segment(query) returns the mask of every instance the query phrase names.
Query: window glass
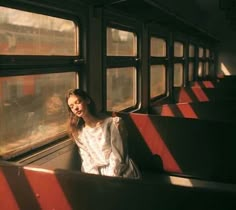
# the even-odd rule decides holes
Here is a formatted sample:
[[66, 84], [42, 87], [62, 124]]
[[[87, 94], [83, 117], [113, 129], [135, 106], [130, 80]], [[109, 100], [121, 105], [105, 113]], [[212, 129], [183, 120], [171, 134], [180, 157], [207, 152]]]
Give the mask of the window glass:
[[136, 91], [137, 91], [136, 86], [136, 68], [132, 67], [128, 67], [124, 68], [111, 68], [107, 69], [107, 111], [119, 111], [136, 105], [137, 100]]
[[135, 33], [108, 27], [107, 30], [107, 56], [137, 56], [137, 37]]
[[180, 42], [176, 42], [175, 40], [174, 45], [174, 56], [177, 57], [183, 57], [183, 43]]
[[182, 86], [183, 82], [183, 65], [181, 63], [178, 63], [174, 64], [174, 87], [178, 87]]
[[0, 77], [0, 111], [1, 121], [0, 132], [0, 156], [18, 154], [49, 142], [53, 140], [57, 137], [63, 134], [65, 135], [66, 127], [67, 113], [64, 96], [67, 89], [74, 88], [76, 87], [77, 78], [75, 73], [54, 73], [50, 74], [46, 74], [23, 76]]
[[210, 57], [210, 53], [209, 49], [206, 49], [206, 57], [209, 58]]
[[166, 69], [165, 65], [153, 65], [151, 66], [150, 75], [150, 94], [151, 98], [153, 98], [163, 94], [166, 92]]
[[210, 64], [209, 62], [209, 68], [208, 66], [209, 70], [209, 74], [213, 73], [215, 70], [214, 71], [215, 67], [215, 64], [211, 62]]
[[201, 47], [199, 47], [199, 51], [198, 54], [199, 58], [202, 58], [203, 56], [203, 48]]
[[214, 51], [211, 51], [210, 56], [210, 58], [214, 60], [215, 59], [215, 55]]
[[29, 12], [3, 7], [0, 6], [0, 55], [58, 55], [71, 56], [79, 54], [78, 49], [78, 40], [77, 42], [78, 32], [77, 34], [78, 29], [73, 21], [49, 16]]
[[209, 74], [209, 62], [205, 62], [205, 76], [208, 76]]
[[189, 45], [189, 57], [194, 57], [195, 55], [195, 49], [194, 45]]
[[151, 53], [150, 51], [151, 56], [156, 57], [165, 57], [166, 55], [166, 41], [163, 39], [152, 37], [151, 38]]
[[192, 62], [190, 62], [188, 66], [188, 81], [193, 81], [194, 71], [194, 63]]
[[199, 62], [198, 67], [198, 76], [201, 77], [203, 76], [203, 63], [201, 62]]

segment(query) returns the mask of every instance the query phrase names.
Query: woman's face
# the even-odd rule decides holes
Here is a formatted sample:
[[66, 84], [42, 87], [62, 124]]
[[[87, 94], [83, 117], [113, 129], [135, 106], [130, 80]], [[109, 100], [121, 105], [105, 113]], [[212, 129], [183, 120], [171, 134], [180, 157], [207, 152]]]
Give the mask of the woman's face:
[[68, 100], [68, 105], [73, 113], [77, 116], [80, 117], [86, 116], [88, 113], [87, 104], [90, 102], [80, 97], [75, 95], [71, 95]]

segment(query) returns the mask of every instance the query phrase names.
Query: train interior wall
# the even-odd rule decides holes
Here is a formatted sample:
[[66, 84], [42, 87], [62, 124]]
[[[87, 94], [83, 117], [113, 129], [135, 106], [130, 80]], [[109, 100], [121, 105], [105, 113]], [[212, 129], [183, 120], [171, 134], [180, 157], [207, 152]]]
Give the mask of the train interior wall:
[[[234, 73], [233, 62], [235, 62], [233, 58], [236, 53], [234, 47], [229, 47], [229, 42], [233, 46], [234, 41], [233, 39], [235, 32], [232, 25], [230, 25], [230, 21], [226, 17], [226, 13], [224, 9], [220, 8], [219, 1], [207, 1], [199, 0], [191, 1], [183, 0], [179, 2], [155, 0], [169, 10], [174, 12], [190, 22], [206, 29], [206, 31], [216, 36], [219, 41], [219, 60], [223, 62], [228, 69], [230, 69], [231, 74], [236, 74], [236, 72]], [[101, 58], [101, 44], [96, 40], [101, 40], [102, 34], [102, 10], [98, 9], [94, 10], [95, 9], [88, 10], [88, 17], [89, 26], [88, 31], [90, 31], [88, 39], [89, 40], [87, 57], [89, 64], [87, 67], [88, 73], [87, 78], [89, 78], [88, 83], [88, 92], [94, 88], [99, 91], [95, 92], [90, 92], [95, 101], [99, 101], [102, 96], [102, 81], [95, 78], [102, 76], [101, 75], [102, 60], [96, 58]], [[77, 155], [72, 143], [67, 145], [65, 150], [62, 149], [50, 151], [42, 151], [45, 156], [43, 159], [39, 154], [38, 158], [20, 161], [25, 164], [33, 164], [40, 165], [44, 167], [53, 168], [77, 169], [79, 163], [76, 159]], [[77, 5], [74, 7], [70, 5], [65, 5], [65, 9], [70, 9], [76, 12]], [[98, 102], [98, 109], [100, 109], [102, 105]], [[223, 60], [225, 55], [227, 55], [227, 60]], [[144, 75], [144, 80], [147, 80], [147, 75]], [[145, 104], [148, 98], [143, 98]], [[95, 38], [91, 37], [96, 34]], [[217, 71], [221, 71], [220, 67]], [[221, 67], [220, 62], [219, 65]]]
[[[42, 153], [20, 162], [24, 165], [0, 161], [1, 168], [0, 173], [2, 191], [6, 196], [0, 204], [3, 209], [70, 209], [156, 209], [197, 209], [201, 208], [208, 209], [235, 209], [236, 204], [235, 193], [236, 168], [233, 162], [233, 147], [235, 134], [229, 132], [233, 128], [221, 122], [211, 122], [172, 118], [139, 114], [119, 113], [128, 125], [132, 135], [128, 141], [137, 148], [131, 148], [133, 157], [144, 171], [155, 173], [143, 173], [143, 180], [133, 180], [99, 176], [79, 173], [76, 167], [78, 163], [75, 159], [78, 154], [72, 141], [63, 142], [59, 147], [46, 150], [47, 155]], [[152, 155], [159, 153], [162, 158], [164, 170], [171, 173], [158, 173], [160, 161]], [[207, 129], [211, 131], [203, 136], [200, 135]], [[217, 127], [218, 133], [212, 132]], [[187, 161], [191, 155], [192, 162]], [[196, 136], [196, 130], [200, 133]], [[221, 144], [224, 138], [224, 145]]]
[[236, 53], [236, 45], [235, 41], [236, 31], [236, 25], [234, 15], [236, 8], [235, 1], [225, 0], [227, 1], [219, 0], [195, 0], [191, 1], [185, 0], [178, 1], [166, 0], [155, 0], [167, 8], [194, 24], [201, 27], [208, 32], [216, 37], [219, 41], [218, 50], [219, 54], [218, 73], [226, 75], [236, 75], [236, 63], [235, 59]]
[[[200, 179], [230, 183], [236, 183], [236, 168], [234, 163], [235, 157], [234, 151], [235, 145], [234, 140], [236, 136], [234, 131], [235, 123], [227, 121], [200, 120], [184, 118], [177, 118], [162, 116], [133, 113], [117, 113], [124, 119], [129, 132], [128, 142], [130, 155], [137, 164], [143, 174], [170, 173], [193, 177]], [[51, 170], [60, 169], [73, 170], [80, 171], [80, 161], [77, 148], [73, 141], [69, 140], [58, 144], [54, 147], [49, 147], [39, 152], [19, 160], [12, 161], [23, 166], [30, 166], [46, 168]]]
[[[234, 163], [235, 157], [235, 141], [236, 135], [234, 131], [235, 125], [235, 106], [230, 105], [231, 109], [227, 119], [222, 120], [225, 115], [217, 118], [212, 110], [215, 119], [199, 119], [166, 116], [132, 113], [119, 113], [125, 120], [130, 132], [129, 143], [131, 156], [137, 163], [145, 177], [139, 184], [135, 181], [80, 174], [80, 161], [77, 148], [74, 142], [70, 139], [30, 153], [20, 157], [16, 157], [6, 163], [1, 161], [0, 180], [3, 187], [0, 191], [7, 194], [6, 200], [0, 199], [0, 207], [12, 205], [12, 209], [20, 209], [13, 206], [16, 202], [23, 209], [48, 209], [137, 209], [197, 209], [201, 208], [210, 209], [235, 209], [236, 204], [235, 199], [236, 167]], [[168, 11], [173, 11], [194, 24], [199, 25], [216, 36], [219, 41], [218, 47], [219, 57], [217, 73], [236, 75], [235, 62], [236, 47], [235, 40], [235, 31], [232, 20], [226, 18], [226, 9], [219, 8], [219, 1], [209, 0], [210, 1], [200, 0], [191, 1], [185, 0], [178, 1], [164, 0], [155, 0], [166, 7]], [[88, 53], [85, 58], [89, 60], [86, 68], [88, 81], [87, 88], [94, 100], [99, 102], [98, 107], [99, 111], [103, 107], [100, 99], [104, 96], [102, 90], [103, 81], [96, 79], [102, 76], [101, 43], [96, 40], [102, 40], [102, 11], [99, 7], [95, 9], [88, 10], [89, 34]], [[72, 9], [75, 13], [78, 8], [76, 2], [74, 7], [64, 2], [65, 8]], [[207, 112], [210, 118], [210, 113], [206, 110], [206, 106], [198, 104], [194, 107], [202, 107], [203, 112]], [[49, 192], [52, 188], [57, 200], [53, 199]], [[176, 184], [172, 183], [170, 173], [175, 177]], [[147, 74], [143, 74], [143, 79], [148, 81]], [[144, 103], [147, 103], [148, 96], [144, 96]], [[155, 111], [159, 111], [164, 107], [157, 107]], [[187, 200], [191, 201], [191, 206], [187, 205]], [[174, 104], [169, 109], [175, 110]], [[93, 92], [93, 88], [99, 91]], [[231, 102], [223, 102], [227, 105]], [[24, 188], [24, 193], [20, 190]], [[55, 0], [53, 4], [57, 5]], [[218, 106], [222, 108], [219, 102]]]
[[20, 165], [23, 166], [41, 167], [47, 169], [53, 170], [57, 169], [72, 170], [76, 170], [80, 171], [80, 161], [77, 147], [73, 141], [71, 140], [67, 140], [55, 145], [56, 146], [48, 147], [45, 149], [40, 150], [40, 152], [35, 152], [34, 155], [28, 154], [30, 155], [24, 155], [24, 158], [18, 157], [14, 159], [11, 161]]

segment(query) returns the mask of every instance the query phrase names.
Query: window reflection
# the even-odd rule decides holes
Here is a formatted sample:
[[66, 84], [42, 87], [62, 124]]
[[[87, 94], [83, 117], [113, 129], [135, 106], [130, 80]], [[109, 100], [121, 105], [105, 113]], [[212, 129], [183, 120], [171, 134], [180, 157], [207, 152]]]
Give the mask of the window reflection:
[[201, 62], [199, 62], [198, 67], [198, 77], [202, 77], [203, 75], [203, 63]]
[[151, 66], [150, 77], [150, 92], [151, 98], [153, 98], [163, 94], [166, 92], [166, 69], [165, 65], [153, 65]]
[[25, 76], [1, 77], [0, 80], [0, 109], [1, 121], [0, 132], [0, 155], [2, 156], [11, 155], [32, 149], [36, 146], [44, 144], [52, 140], [57, 136], [65, 133], [66, 127], [67, 111], [64, 102], [64, 94], [67, 89], [76, 87], [76, 77], [75, 73], [55, 73], [53, 74], [48, 74]]
[[194, 45], [189, 45], [189, 57], [193, 58], [195, 55], [195, 49]]
[[208, 76], [209, 74], [209, 62], [205, 62], [205, 76]]
[[206, 58], [209, 58], [210, 56], [210, 50], [208, 49], [206, 49]]
[[159, 38], [151, 37], [151, 56], [156, 57], [165, 57], [166, 55], [166, 41], [163, 39]]
[[133, 67], [127, 67], [125, 68], [111, 68], [107, 69], [107, 110], [110, 111], [118, 111], [123, 110], [129, 107], [135, 106], [137, 101], [136, 94], [136, 69]]
[[137, 54], [137, 37], [135, 33], [108, 27], [107, 30], [107, 56], [136, 56]]
[[202, 47], [199, 47], [198, 57], [200, 58], [204, 57], [203, 56], [204, 51]]
[[175, 63], [177, 64], [174, 64], [174, 87], [178, 87], [182, 86], [183, 82], [183, 65], [179, 63]]
[[28, 12], [18, 10], [4, 7], [0, 7], [0, 54], [5, 55], [61, 55], [70, 56], [79, 54], [78, 49], [79, 49], [77, 39], [78, 34], [77, 30], [79, 30], [73, 21], [49, 16]]
[[177, 57], [183, 57], [183, 43], [179, 42], [174, 42], [174, 56]]
[[193, 81], [194, 77], [194, 63], [192, 62], [190, 62], [188, 68], [188, 81]]

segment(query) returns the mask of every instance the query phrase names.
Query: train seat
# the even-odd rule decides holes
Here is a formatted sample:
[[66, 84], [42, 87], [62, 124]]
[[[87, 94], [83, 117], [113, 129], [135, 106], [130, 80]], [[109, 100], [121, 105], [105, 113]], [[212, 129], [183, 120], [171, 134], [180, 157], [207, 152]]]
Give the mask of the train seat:
[[236, 100], [224, 100], [226, 101], [221, 100], [223, 101], [218, 101], [198, 102], [184, 103], [168, 104], [152, 106], [149, 110], [150, 114], [154, 114], [162, 116], [180, 117], [184, 118], [203, 119], [207, 120], [226, 121], [235, 121], [236, 113]]
[[183, 174], [208, 180], [213, 180], [227, 182], [236, 182], [236, 167], [234, 163], [236, 143], [235, 144], [236, 135], [234, 131], [235, 127], [235, 123], [181, 118], [177, 118], [162, 116], [144, 114], [130, 113], [117, 113], [124, 119], [129, 132], [129, 142], [128, 142], [131, 155], [140, 168], [142, 172], [151, 171], [160, 171], [161, 161], [156, 161], [153, 155], [157, 155], [162, 160], [163, 172]]
[[189, 87], [190, 86], [186, 87], [175, 87], [174, 90], [174, 100], [176, 103], [203, 102], [210, 101], [229, 100], [235, 100], [236, 98], [236, 88], [222, 88], [224, 87], [216, 88], [209, 88], [197, 86]]
[[58, 170], [51, 170], [33, 167], [25, 167], [0, 161], [0, 181], [1, 185], [0, 192], [0, 209], [4, 210], [33, 209], [61, 209], [65, 210], [80, 209], [93, 210], [97, 209], [108, 210], [141, 210], [145, 209], [149, 210], [156, 209], [191, 209], [195, 210], [202, 209], [210, 209], [220, 210], [225, 209], [232, 210], [236, 208], [236, 188], [235, 184], [227, 184], [207, 181], [160, 174], [151, 174], [145, 177], [141, 180], [137, 180], [86, 174], [81, 173], [77, 171], [57, 169]]

